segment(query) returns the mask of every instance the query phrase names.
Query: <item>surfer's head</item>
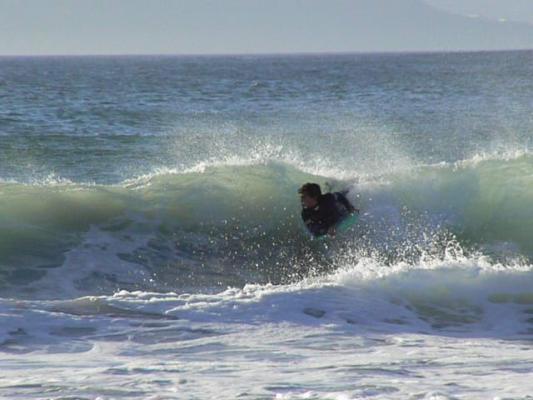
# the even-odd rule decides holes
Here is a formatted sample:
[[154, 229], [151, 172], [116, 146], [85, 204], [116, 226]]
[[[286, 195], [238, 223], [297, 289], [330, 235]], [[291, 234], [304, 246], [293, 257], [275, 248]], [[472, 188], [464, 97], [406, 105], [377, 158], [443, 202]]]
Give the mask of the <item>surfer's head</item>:
[[305, 183], [298, 191], [299, 195], [300, 193], [302, 205], [307, 208], [315, 208], [318, 203], [318, 201], [321, 195], [321, 189], [319, 185], [315, 183]]

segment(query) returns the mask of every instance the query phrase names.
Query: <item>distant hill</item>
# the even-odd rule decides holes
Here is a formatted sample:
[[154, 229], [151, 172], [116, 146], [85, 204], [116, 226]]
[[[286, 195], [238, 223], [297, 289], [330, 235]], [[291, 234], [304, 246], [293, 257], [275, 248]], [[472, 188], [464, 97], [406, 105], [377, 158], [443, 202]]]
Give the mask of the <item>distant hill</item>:
[[20, 2], [13, 0], [0, 0], [0, 54], [52, 54], [235, 53], [390, 51], [489, 50], [502, 49], [533, 49], [533, 25], [519, 22], [501, 22], [484, 18], [474, 18], [451, 13], [430, 5], [427, 1], [441, 2], [453, 0], [183, 0], [170, 2], [165, 0], [95, 0], [83, 2], [63, 0], [27, 0]]
[[[392, 50], [452, 50], [533, 49], [533, 25], [525, 23], [492, 21], [487, 19], [475, 18], [453, 14], [433, 7], [421, 0], [328, 0], [328, 7], [324, 7], [321, 0], [305, 0], [306, 5], [298, 13], [294, 12], [296, 23], [300, 28], [301, 34], [314, 39], [316, 48], [325, 48], [333, 46], [339, 50], [385, 51]], [[320, 13], [321, 17], [311, 21], [307, 20], [305, 8], [323, 8]], [[325, 20], [334, 20], [334, 24], [326, 24]], [[282, 0], [286, 5], [292, 1]]]
[[533, 1], [531, 0], [439, 0], [423, 0], [429, 4], [452, 13], [471, 17], [472, 18], [483, 18], [497, 21], [502, 19], [510, 21], [518, 21], [533, 24]]

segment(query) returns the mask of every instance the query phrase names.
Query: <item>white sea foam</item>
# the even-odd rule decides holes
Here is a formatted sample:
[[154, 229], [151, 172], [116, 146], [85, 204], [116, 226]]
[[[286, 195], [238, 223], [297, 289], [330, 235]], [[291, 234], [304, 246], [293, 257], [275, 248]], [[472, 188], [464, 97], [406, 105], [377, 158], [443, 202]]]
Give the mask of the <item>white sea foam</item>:
[[[485, 260], [458, 258], [413, 265], [379, 266], [370, 259], [331, 274], [286, 285], [247, 285], [242, 289], [230, 288], [219, 293], [169, 293], [120, 291], [111, 296], [87, 297], [71, 300], [41, 301], [2, 301], [0, 305], [4, 322], [1, 333], [3, 349], [17, 353], [18, 370], [11, 369], [14, 359], [0, 361], [4, 373], [2, 393], [8, 397], [16, 392], [31, 397], [43, 390], [52, 390], [61, 381], [62, 389], [79, 396], [90, 395], [105, 398], [147, 396], [155, 391], [162, 398], [183, 394], [206, 398], [265, 397], [289, 399], [312, 398], [359, 398], [398, 399], [415, 396], [422, 398], [453, 398], [466, 395], [470, 398], [489, 398], [499, 396], [524, 396], [533, 389], [528, 374], [532, 350], [527, 341], [531, 336], [528, 310], [533, 307], [530, 266], [492, 265]], [[25, 358], [33, 369], [38, 364], [43, 372], [20, 381], [20, 364]], [[69, 374], [60, 366], [69, 364]]]

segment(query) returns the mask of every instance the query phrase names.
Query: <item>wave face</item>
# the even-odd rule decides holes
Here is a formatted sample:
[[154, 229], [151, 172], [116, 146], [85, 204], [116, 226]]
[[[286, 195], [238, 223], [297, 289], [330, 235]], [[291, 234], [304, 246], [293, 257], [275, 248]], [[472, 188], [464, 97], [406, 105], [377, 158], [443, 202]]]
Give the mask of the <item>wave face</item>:
[[[21, 285], [35, 295], [35, 287], [49, 270], [74, 270], [72, 285], [88, 295], [119, 289], [146, 290], [168, 290], [180, 287], [194, 290], [268, 282], [281, 283], [316, 272], [331, 272], [339, 262], [370, 254], [391, 264], [418, 260], [422, 257], [442, 257], [451, 246], [469, 254], [480, 252], [499, 262], [528, 261], [533, 255], [531, 240], [533, 215], [530, 206], [533, 170], [533, 157], [529, 154], [519, 154], [512, 158], [480, 158], [459, 163], [424, 166], [380, 176], [340, 180], [310, 174], [286, 163], [270, 161], [258, 164], [214, 165], [184, 172], [168, 171], [127, 181], [119, 185], [85, 185], [61, 182], [32, 185], [9, 183], [3, 185], [1, 206], [4, 211], [0, 232], [2, 246], [1, 269], [4, 290]], [[305, 181], [315, 181], [333, 189], [349, 188], [349, 199], [364, 211], [357, 229], [325, 247], [310, 241], [301, 224], [296, 189]]]

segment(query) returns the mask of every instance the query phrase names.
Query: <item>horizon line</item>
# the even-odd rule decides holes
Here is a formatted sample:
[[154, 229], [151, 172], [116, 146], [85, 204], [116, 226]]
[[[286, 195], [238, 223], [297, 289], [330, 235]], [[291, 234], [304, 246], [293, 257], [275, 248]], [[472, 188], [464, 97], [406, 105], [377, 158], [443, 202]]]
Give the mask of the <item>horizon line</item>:
[[409, 50], [389, 50], [365, 51], [361, 50], [345, 51], [298, 51], [264, 52], [255, 52], [247, 53], [243, 52], [227, 53], [218, 52], [208, 53], [129, 53], [74, 53], [70, 54], [64, 53], [10, 54], [0, 54], [0, 58], [5, 58], [26, 57], [30, 58], [51, 57], [140, 57], [225, 57], [266, 56], [307, 56], [334, 55], [382, 55], [395, 54], [399, 55], [403, 54], [407, 55], [412, 54], [442, 54], [465, 53], [484, 53], [533, 51], [533, 47], [529, 48], [476, 49], [431, 49]]

